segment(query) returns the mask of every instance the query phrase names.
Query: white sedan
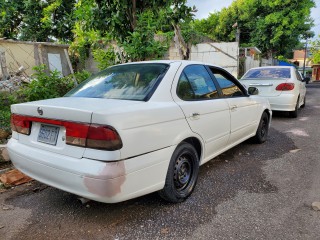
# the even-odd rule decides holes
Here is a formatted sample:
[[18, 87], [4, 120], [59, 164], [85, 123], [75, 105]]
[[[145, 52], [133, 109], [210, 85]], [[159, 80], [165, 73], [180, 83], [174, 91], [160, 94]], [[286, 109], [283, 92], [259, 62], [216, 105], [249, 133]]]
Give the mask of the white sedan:
[[240, 80], [241, 83], [247, 87], [256, 87], [259, 91], [259, 95], [268, 98], [270, 104], [273, 111], [285, 111], [289, 112], [289, 116], [295, 118], [297, 117], [299, 108], [303, 108], [305, 106], [306, 98], [306, 92], [305, 81], [295, 67], [291, 66], [270, 66], [268, 67], [263, 67], [253, 68], [247, 71], [244, 75]]
[[[88, 199], [109, 203], [119, 202], [157, 191], [166, 200], [172, 202], [181, 202], [191, 194], [196, 184], [199, 166], [232, 147], [252, 137], [259, 143], [266, 141], [272, 113], [267, 99], [249, 95], [246, 89], [228, 72], [219, 67], [197, 62], [183, 61], [150, 61], [112, 66], [92, 77], [68, 93], [65, 97], [12, 105], [12, 137], [7, 146], [13, 163], [18, 169], [41, 182]], [[254, 88], [249, 91], [256, 92]]]

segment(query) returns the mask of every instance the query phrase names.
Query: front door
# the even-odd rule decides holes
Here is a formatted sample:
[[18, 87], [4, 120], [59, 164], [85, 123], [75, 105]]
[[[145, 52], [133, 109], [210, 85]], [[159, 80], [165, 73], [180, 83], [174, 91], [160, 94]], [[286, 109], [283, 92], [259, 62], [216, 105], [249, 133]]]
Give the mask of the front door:
[[221, 91], [224, 98], [228, 103], [230, 110], [231, 119], [230, 134], [228, 145], [233, 145], [237, 144], [247, 138], [254, 133], [255, 133], [258, 119], [257, 114], [259, 114], [258, 102], [252, 97], [248, 96], [243, 86], [236, 81], [233, 76], [224, 71], [222, 71], [218, 68], [210, 67], [210, 69]]

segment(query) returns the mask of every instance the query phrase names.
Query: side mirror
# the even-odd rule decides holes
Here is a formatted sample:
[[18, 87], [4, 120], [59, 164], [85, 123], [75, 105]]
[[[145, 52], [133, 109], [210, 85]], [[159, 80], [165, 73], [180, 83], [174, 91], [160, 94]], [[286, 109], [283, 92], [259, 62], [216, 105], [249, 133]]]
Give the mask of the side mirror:
[[303, 82], [306, 82], [308, 84], [310, 80], [310, 77], [304, 77]]
[[255, 87], [249, 87], [248, 89], [248, 93], [251, 95], [258, 95], [259, 94], [259, 90]]

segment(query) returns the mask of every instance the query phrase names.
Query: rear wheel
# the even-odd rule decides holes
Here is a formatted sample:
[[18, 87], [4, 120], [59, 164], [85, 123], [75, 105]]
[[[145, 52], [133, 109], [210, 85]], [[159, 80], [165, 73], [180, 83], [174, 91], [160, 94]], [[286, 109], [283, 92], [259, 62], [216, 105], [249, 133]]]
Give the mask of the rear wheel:
[[266, 141], [267, 139], [269, 127], [269, 117], [267, 113], [265, 112], [264, 112], [261, 117], [261, 118], [256, 134], [254, 138], [255, 142], [260, 143], [262, 143]]
[[299, 103], [299, 99], [298, 97], [297, 102], [295, 108], [295, 110], [294, 111], [290, 111], [289, 113], [289, 117], [293, 118], [297, 118], [298, 114]]
[[167, 174], [164, 188], [159, 192], [160, 196], [167, 201], [175, 203], [181, 202], [188, 198], [194, 190], [198, 176], [199, 166], [199, 158], [197, 153], [195, 149], [191, 144], [183, 142], [176, 148], [171, 158]]

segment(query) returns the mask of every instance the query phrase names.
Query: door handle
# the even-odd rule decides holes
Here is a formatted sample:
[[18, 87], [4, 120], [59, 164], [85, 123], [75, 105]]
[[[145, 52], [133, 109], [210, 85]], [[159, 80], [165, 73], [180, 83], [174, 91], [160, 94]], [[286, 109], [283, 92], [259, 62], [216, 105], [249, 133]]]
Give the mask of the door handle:
[[238, 106], [234, 105], [232, 106], [231, 107], [231, 111], [234, 111], [238, 108], [236, 107]]
[[194, 119], [199, 119], [200, 118], [200, 114], [198, 113], [192, 113], [192, 116], [190, 116]]

